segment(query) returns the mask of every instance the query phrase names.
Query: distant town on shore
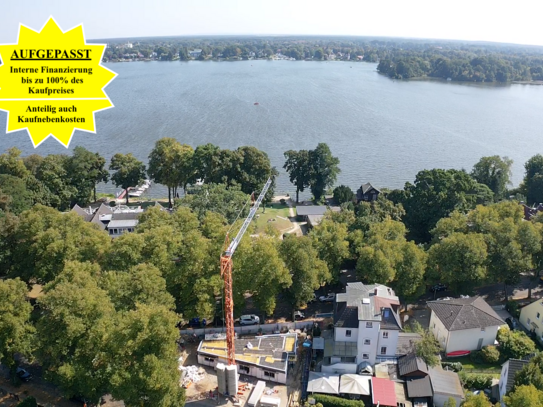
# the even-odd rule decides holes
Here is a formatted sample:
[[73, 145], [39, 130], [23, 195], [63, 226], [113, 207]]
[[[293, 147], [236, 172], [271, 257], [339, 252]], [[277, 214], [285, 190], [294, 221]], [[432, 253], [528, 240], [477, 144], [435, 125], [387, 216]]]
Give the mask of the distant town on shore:
[[161, 61], [208, 61], [272, 60], [311, 61], [337, 61], [378, 63], [378, 71], [394, 79], [403, 79], [429, 77], [455, 81], [497, 83], [517, 82], [538, 84], [543, 83], [543, 47], [493, 43], [404, 39], [392, 38], [344, 37], [222, 37], [159, 37], [132, 39], [119, 39], [101, 40], [108, 44], [104, 56], [104, 62]]

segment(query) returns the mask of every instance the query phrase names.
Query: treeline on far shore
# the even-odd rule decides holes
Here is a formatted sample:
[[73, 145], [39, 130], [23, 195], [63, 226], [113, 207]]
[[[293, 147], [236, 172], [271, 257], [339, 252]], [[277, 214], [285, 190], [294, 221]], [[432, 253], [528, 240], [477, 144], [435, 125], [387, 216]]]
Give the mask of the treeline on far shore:
[[170, 37], [168, 38], [144, 38], [131, 41], [110, 39], [103, 59], [112, 61], [151, 59], [163, 61], [214, 60], [282, 59], [305, 60], [330, 60], [379, 62], [378, 71], [392, 78], [403, 79], [418, 77], [431, 77], [447, 79], [454, 81], [496, 82], [525, 81], [543, 81], [543, 47], [490, 43], [482, 43], [436, 40], [416, 40], [351, 37], [209, 37], [196, 38]]

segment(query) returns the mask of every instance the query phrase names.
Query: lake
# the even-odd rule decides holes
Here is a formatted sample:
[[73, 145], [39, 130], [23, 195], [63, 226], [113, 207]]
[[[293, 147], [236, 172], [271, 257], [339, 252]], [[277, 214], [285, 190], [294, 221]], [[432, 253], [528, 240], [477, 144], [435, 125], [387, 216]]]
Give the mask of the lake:
[[[543, 152], [543, 86], [517, 85], [474, 85], [432, 80], [394, 81], [377, 73], [376, 64], [340, 62], [258, 61], [232, 62], [143, 62], [106, 64], [119, 76], [105, 89], [116, 107], [96, 114], [97, 134], [76, 131], [69, 147], [82, 146], [110, 158], [114, 154], [131, 152], [145, 162], [156, 140], [169, 136], [194, 147], [209, 142], [231, 150], [243, 145], [252, 145], [267, 152], [272, 162], [282, 172], [275, 191], [294, 193], [294, 188], [282, 170], [284, 151], [291, 149], [312, 149], [320, 142], [326, 142], [340, 161], [341, 173], [336, 184], [345, 184], [356, 190], [362, 183], [369, 182], [378, 187], [401, 188], [406, 181], [413, 181], [418, 170], [435, 168], [464, 168], [469, 171], [480, 157], [492, 155], [508, 156], [513, 159], [513, 183], [518, 186], [524, 174], [523, 165], [532, 155]], [[68, 153], [55, 139], [48, 139], [34, 151], [26, 130], [5, 135], [6, 113], [0, 112], [0, 152], [15, 146], [27, 154]], [[153, 187], [150, 191], [155, 196], [164, 194], [164, 189]], [[107, 184], [100, 189], [110, 192], [116, 189]]]

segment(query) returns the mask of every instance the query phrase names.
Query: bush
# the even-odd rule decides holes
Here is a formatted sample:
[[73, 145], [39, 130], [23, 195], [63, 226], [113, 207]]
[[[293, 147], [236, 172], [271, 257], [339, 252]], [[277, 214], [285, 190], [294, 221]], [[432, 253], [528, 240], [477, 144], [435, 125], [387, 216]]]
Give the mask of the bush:
[[507, 301], [506, 306], [506, 310], [513, 316], [517, 318], [520, 316], [519, 304], [515, 301], [509, 300], [511, 301]]
[[484, 360], [481, 351], [471, 351], [469, 356], [471, 361], [476, 364], [480, 364], [484, 363]]
[[17, 405], [17, 407], [37, 407], [37, 402], [35, 398], [31, 396], [24, 399], [24, 400]]
[[481, 355], [483, 359], [486, 363], [493, 364], [498, 362], [500, 358], [500, 353], [496, 346], [489, 345], [485, 346], [484, 346], [481, 352]]
[[286, 205], [286, 200], [282, 198], [280, 200], [280, 204], [282, 205]]
[[316, 403], [321, 403], [323, 407], [364, 407], [364, 402], [360, 400], [349, 400], [338, 397], [320, 394], [315, 394], [310, 397], [315, 399]]
[[491, 387], [492, 383], [493, 375], [477, 374], [468, 374], [464, 372], [460, 372], [459, 375], [460, 378], [463, 383], [464, 387], [468, 389], [483, 390]]
[[511, 331], [506, 327], [498, 329], [497, 339], [499, 343], [499, 348], [501, 356], [505, 359], [515, 358], [516, 359], [520, 359], [536, 351], [535, 343], [522, 331]]
[[455, 372], [459, 372], [463, 370], [463, 366], [461, 362], [441, 362], [441, 364], [443, 368], [447, 368]]

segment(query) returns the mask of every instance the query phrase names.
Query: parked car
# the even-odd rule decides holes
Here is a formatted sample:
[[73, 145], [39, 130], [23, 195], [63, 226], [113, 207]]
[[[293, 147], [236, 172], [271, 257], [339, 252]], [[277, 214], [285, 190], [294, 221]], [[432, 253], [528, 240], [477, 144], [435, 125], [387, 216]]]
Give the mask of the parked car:
[[252, 315], [242, 315], [239, 320], [240, 325], [253, 325], [258, 324], [260, 323], [259, 318], [258, 316], [254, 315], [250, 314]]
[[299, 311], [295, 311], [294, 314], [294, 319], [296, 320], [300, 320], [305, 318], [305, 314], [303, 312]]
[[444, 284], [439, 283], [431, 287], [430, 290], [432, 292], [446, 291], [447, 290], [447, 286]]
[[319, 299], [320, 302], [333, 302], [335, 298], [335, 294], [331, 293], [325, 296], [320, 296]]
[[29, 372], [22, 368], [18, 367], [16, 370], [16, 373], [17, 375], [22, 381], [27, 382], [31, 379], [32, 375]]
[[511, 330], [515, 330], [518, 329], [519, 325], [518, 321], [513, 317], [507, 317], [505, 321], [508, 325]]

